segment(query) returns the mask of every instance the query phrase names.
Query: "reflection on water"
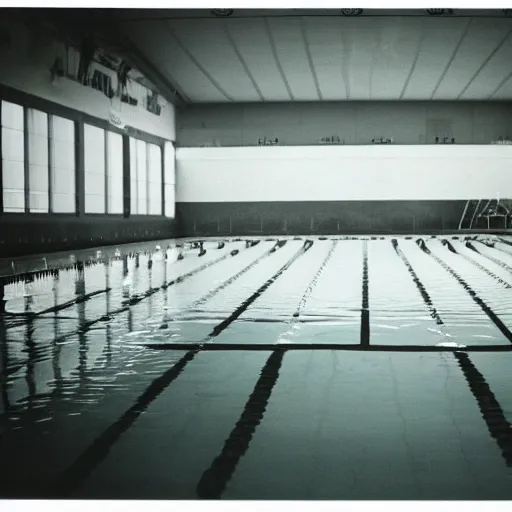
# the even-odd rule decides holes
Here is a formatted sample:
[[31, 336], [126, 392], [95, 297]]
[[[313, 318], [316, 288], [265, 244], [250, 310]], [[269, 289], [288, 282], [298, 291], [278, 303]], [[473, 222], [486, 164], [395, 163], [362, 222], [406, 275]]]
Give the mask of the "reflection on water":
[[[3, 281], [6, 314], [0, 316], [0, 458], [1, 462], [0, 489], [1, 496], [164, 497], [220, 498], [226, 492], [233, 498], [266, 498], [278, 495], [292, 499], [297, 496], [287, 482], [282, 495], [246, 487], [236, 479], [237, 468], [260, 431], [271, 440], [287, 432], [260, 430], [267, 409], [297, 378], [282, 350], [315, 351], [315, 347], [336, 348], [329, 358], [357, 357], [354, 364], [367, 368], [363, 372], [372, 383], [372, 350], [388, 351], [387, 372], [393, 374], [402, 349], [411, 352], [412, 367], [439, 357], [454, 358], [460, 370], [454, 382], [464, 390], [461, 397], [470, 426], [477, 423], [468, 411], [480, 410], [488, 431], [481, 450], [497, 447], [507, 465], [489, 455], [484, 465], [496, 482], [509, 481], [512, 411], [501, 406], [503, 392], [495, 396], [471, 358], [471, 350], [502, 350], [488, 357], [506, 358], [512, 335], [512, 297], [506, 283], [512, 282], [508, 264], [512, 265], [512, 245], [489, 236], [466, 244], [463, 240], [371, 239], [301, 239], [188, 243], [175, 247], [103, 258], [100, 250], [95, 258], [80, 262], [79, 254], [67, 267], [30, 273]], [[225, 429], [214, 434], [204, 452], [211, 455], [210, 461], [193, 468], [183, 461], [183, 491], [166, 491], [165, 480], [122, 492], [137, 472], [137, 455], [127, 459], [122, 472], [111, 457], [114, 447], [123, 445], [121, 439], [138, 435], [136, 425], [149, 423], [141, 433], [148, 442], [164, 443], [166, 418], [153, 411], [170, 392], [179, 394], [176, 422], [181, 414], [203, 424], [209, 418], [193, 411], [209, 402], [204, 392], [223, 397]], [[227, 358], [241, 374], [232, 381], [215, 380]], [[268, 344], [251, 364], [242, 350], [222, 355], [239, 344], [251, 351]], [[438, 406], [427, 385], [424, 391], [417, 387], [415, 399]], [[467, 443], [483, 435], [481, 426], [471, 427], [465, 434]], [[488, 496], [512, 496], [495, 482]], [[311, 362], [305, 367], [312, 375], [323, 370]], [[444, 486], [438, 496], [459, 496]], [[116, 468], [117, 476], [104, 477], [106, 467]], [[421, 352], [422, 347], [435, 351], [437, 347], [454, 353]], [[353, 494], [338, 495], [329, 490], [328, 497], [339, 500]], [[292, 428], [293, 435], [310, 435], [309, 426], [302, 432]], [[309, 498], [324, 497], [322, 493], [311, 488]], [[396, 405], [385, 410], [390, 417], [397, 414]], [[100, 473], [108, 484], [93, 483]], [[179, 443], [182, 431], [178, 430], [172, 439]], [[397, 489], [397, 499], [410, 495]], [[20, 460], [37, 460], [25, 467]], [[237, 491], [229, 492], [232, 477]], [[287, 368], [285, 381], [278, 369]]]

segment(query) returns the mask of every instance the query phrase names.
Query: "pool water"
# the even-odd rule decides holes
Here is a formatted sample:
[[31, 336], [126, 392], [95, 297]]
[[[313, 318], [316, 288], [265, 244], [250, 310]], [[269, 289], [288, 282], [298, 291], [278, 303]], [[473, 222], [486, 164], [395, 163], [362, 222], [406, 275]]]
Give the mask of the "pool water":
[[299, 237], [205, 240], [200, 247], [188, 239], [148, 252], [97, 259], [36, 279], [21, 279], [4, 287], [7, 312], [0, 321], [1, 374], [0, 385], [0, 498], [155, 499], [462, 499], [512, 499], [512, 238], [485, 235], [473, 237]]

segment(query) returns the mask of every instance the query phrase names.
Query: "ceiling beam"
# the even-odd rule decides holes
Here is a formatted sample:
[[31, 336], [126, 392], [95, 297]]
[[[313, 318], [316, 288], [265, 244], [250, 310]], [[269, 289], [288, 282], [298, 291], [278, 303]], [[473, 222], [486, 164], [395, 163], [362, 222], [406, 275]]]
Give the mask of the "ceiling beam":
[[507, 40], [512, 34], [512, 29], [511, 29], [496, 47], [489, 55], [484, 61], [465, 86], [457, 97], [459, 100], [462, 96], [470, 86], [485, 67], [496, 53], [501, 49]]
[[412, 77], [416, 68], [426, 34], [427, 30], [424, 24], [422, 26], [422, 34], [418, 43], [416, 54], [414, 60], [407, 77], [401, 92], [399, 99], [402, 100], [405, 93]]
[[259, 87], [239, 49], [232, 35], [229, 30], [227, 23], [224, 27], [226, 36], [230, 43], [240, 63], [244, 69], [254, 88], [260, 98], [262, 102], [266, 100], [262, 93]]
[[512, 72], [511, 72], [502, 80], [493, 92], [489, 97], [489, 100], [491, 100], [506, 83], [511, 79], [512, 79]]
[[273, 56], [279, 72], [281, 76], [288, 93], [291, 100], [295, 99], [290, 87], [289, 83], [283, 69], [278, 56], [276, 47], [275, 43], [268, 20], [266, 18], [263, 20], [265, 28], [269, 41]]
[[350, 58], [349, 47], [343, 26], [340, 23], [340, 33], [342, 46], [342, 50], [340, 54], [342, 58], [341, 67], [341, 71], [342, 75], [345, 85], [346, 95], [346, 99], [349, 100], [351, 99], [350, 86], [350, 76], [349, 72], [350, 64]]
[[436, 85], [434, 88], [430, 99], [433, 100], [436, 93], [441, 84], [444, 79], [456, 56], [465, 38], [469, 31], [473, 18], [470, 18], [463, 33], [456, 46]]
[[310, 47], [307, 35], [305, 23], [303, 18], [301, 16], [300, 21], [300, 30], [302, 37], [305, 49], [310, 70], [313, 78], [316, 90], [319, 100], [323, 100], [323, 96], [320, 88], [318, 79], [315, 68], [310, 49]]
[[212, 84], [228, 101], [233, 102], [234, 100], [223, 88], [211, 75], [202, 65], [195, 57], [188, 48], [187, 48], [166, 21], [164, 24], [166, 30], [176, 42], [181, 49], [187, 56], [189, 59], [196, 67]]

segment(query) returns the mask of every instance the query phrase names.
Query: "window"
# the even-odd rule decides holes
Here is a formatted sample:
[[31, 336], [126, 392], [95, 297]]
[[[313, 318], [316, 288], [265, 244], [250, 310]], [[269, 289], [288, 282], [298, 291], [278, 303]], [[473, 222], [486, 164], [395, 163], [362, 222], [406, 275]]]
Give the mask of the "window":
[[56, 213], [74, 213], [76, 209], [75, 148], [75, 122], [58, 116], [50, 116], [50, 168], [52, 189], [51, 194], [51, 210]]
[[121, 135], [86, 124], [84, 124], [84, 156], [85, 178], [85, 213], [100, 213], [123, 214], [123, 140]]
[[164, 172], [165, 170], [164, 180], [165, 216], [171, 218], [175, 218], [175, 148], [172, 142], [166, 142], [164, 148]]
[[105, 213], [106, 193], [105, 187], [106, 173], [105, 131], [99, 128], [84, 123], [84, 147], [85, 193], [85, 205], [84, 209], [85, 213]]
[[29, 212], [47, 213], [49, 210], [49, 166], [48, 137], [48, 115], [38, 110], [28, 109], [27, 114], [27, 123], [29, 174], [28, 184], [29, 192]]
[[25, 187], [24, 154], [25, 145], [24, 134], [24, 108], [19, 105], [2, 100], [1, 107], [2, 157], [3, 201], [3, 212], [25, 212]]
[[106, 144], [107, 156], [107, 195], [108, 213], [113, 214], [123, 214], [123, 200], [124, 196], [123, 191], [123, 137], [119, 134], [111, 132], [107, 132]]
[[151, 215], [162, 215], [162, 162], [161, 147], [154, 144], [147, 144], [148, 191], [148, 213]]
[[148, 201], [147, 187], [148, 181], [148, 173], [147, 144], [143, 141], [132, 138], [130, 138], [130, 154], [131, 164], [130, 168], [131, 196], [131, 214], [145, 215], [148, 211], [147, 205]]
[[130, 137], [130, 177], [131, 211], [131, 215], [162, 215], [162, 195], [163, 191], [162, 176], [162, 147], [156, 144], [148, 143]]

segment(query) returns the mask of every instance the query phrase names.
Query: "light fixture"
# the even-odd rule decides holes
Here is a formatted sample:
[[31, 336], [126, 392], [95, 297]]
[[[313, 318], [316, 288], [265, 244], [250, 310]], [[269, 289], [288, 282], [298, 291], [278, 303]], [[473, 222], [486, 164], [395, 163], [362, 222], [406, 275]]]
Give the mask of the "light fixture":
[[213, 9], [212, 11], [211, 9], [211, 14], [217, 17], [228, 17], [232, 15], [234, 11], [233, 9]]
[[341, 9], [341, 14], [344, 16], [358, 16], [362, 14], [363, 10], [364, 9]]
[[426, 9], [427, 13], [431, 16], [440, 16], [445, 14], [449, 14], [449, 15], [453, 14], [453, 9], [441, 9], [437, 8], [435, 9]]

